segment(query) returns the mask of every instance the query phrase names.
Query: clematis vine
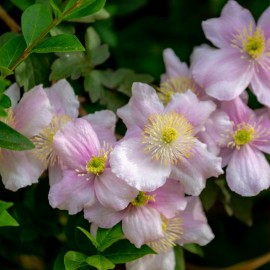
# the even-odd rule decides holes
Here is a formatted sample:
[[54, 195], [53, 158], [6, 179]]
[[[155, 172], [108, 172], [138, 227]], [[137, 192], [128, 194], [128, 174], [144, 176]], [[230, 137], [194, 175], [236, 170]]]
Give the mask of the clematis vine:
[[220, 100], [231, 100], [237, 97], [244, 91], [246, 87], [250, 86], [259, 101], [267, 106], [270, 106], [270, 97], [269, 93], [270, 85], [270, 73], [269, 69], [270, 65], [269, 57], [270, 53], [270, 48], [269, 43], [270, 33], [269, 29], [270, 25], [270, 8], [266, 9], [259, 19], [257, 26], [250, 12], [239, 5], [236, 1], [230, 0], [224, 7], [220, 17], [207, 20], [202, 23], [203, 29], [206, 36], [218, 49], [211, 48], [207, 46], [202, 46], [194, 50], [192, 61], [192, 66], [193, 76], [196, 82], [205, 90], [208, 95]]

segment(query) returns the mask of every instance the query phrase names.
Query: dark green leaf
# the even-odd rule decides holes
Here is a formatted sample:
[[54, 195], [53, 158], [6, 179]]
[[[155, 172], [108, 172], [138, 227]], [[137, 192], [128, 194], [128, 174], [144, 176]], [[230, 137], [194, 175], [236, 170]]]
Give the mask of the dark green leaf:
[[174, 251], [176, 264], [175, 262], [175, 270], [184, 270], [186, 269], [185, 264], [185, 260], [184, 255], [183, 248], [177, 245], [176, 247], [175, 245]]
[[99, 270], [115, 269], [115, 265], [109, 260], [105, 257], [101, 255], [93, 255], [95, 256], [88, 257], [86, 260], [87, 264], [91, 266], [93, 266]]
[[85, 261], [87, 257], [86, 255], [79, 252], [73, 251], [69, 251], [65, 254], [64, 259], [65, 270], [76, 270], [84, 266], [88, 264]]
[[104, 7], [106, 0], [83, 0], [79, 1], [79, 3], [75, 8], [74, 4], [78, 1], [71, 0], [69, 5], [66, 6], [63, 12], [64, 14], [64, 19], [67, 20], [78, 18], [90, 15], [98, 11]]
[[0, 65], [0, 69], [1, 77], [5, 77], [4, 78], [9, 75], [13, 74], [13, 71], [5, 67], [1, 66]]
[[93, 236], [87, 231], [83, 228], [81, 227], [77, 227], [91, 242], [96, 248], [99, 248], [99, 244]]
[[93, 27], [88, 27], [86, 33], [85, 38], [85, 42], [86, 50], [89, 55], [91, 55], [92, 50], [100, 46], [101, 42], [99, 35], [97, 33]]
[[19, 8], [19, 9], [24, 10], [35, 3], [35, 1], [33, 0], [10, 0], [13, 4]]
[[186, 244], [182, 247], [186, 250], [192, 253], [200, 256], [203, 257], [204, 255], [203, 249], [201, 248], [202, 247], [196, 244]]
[[0, 227], [7, 226], [19, 226], [18, 222], [5, 210], [0, 213]]
[[1, 99], [0, 102], [0, 106], [4, 107], [2, 108], [7, 108], [11, 107], [12, 103], [11, 105], [11, 101], [10, 98], [6, 95], [4, 94]]
[[38, 53], [63, 52], [69, 52], [82, 51], [86, 50], [84, 48], [78, 39], [75, 35], [66, 34], [62, 34], [56, 36], [45, 39], [45, 40], [37, 45], [33, 50], [33, 52]]
[[214, 205], [220, 193], [220, 189], [217, 185], [214, 179], [209, 179], [206, 183], [206, 187], [202, 192], [200, 195], [200, 198], [202, 202], [203, 208], [207, 211]]
[[0, 214], [5, 210], [6, 210], [12, 206], [13, 206], [13, 203], [11, 202], [1, 201], [0, 199]]
[[22, 36], [22, 35], [17, 34], [13, 33], [6, 33], [0, 37], [0, 66], [7, 69], [1, 69], [1, 72], [7, 75], [12, 73], [12, 71], [8, 69], [10, 67], [15, 63], [25, 50], [26, 46], [25, 42]]
[[62, 14], [61, 10], [60, 9], [54, 1], [55, 0], [49, 0], [50, 5], [52, 8], [54, 12], [55, 18], [61, 18]]
[[115, 264], [117, 264], [129, 262], [149, 254], [155, 254], [155, 252], [149, 247], [145, 245], [144, 244], [141, 248], [137, 248], [127, 240], [120, 240], [113, 245], [104, 251], [103, 255]]
[[65, 253], [60, 253], [57, 257], [55, 261], [53, 266], [53, 270], [64, 270], [65, 268], [64, 261], [64, 257]]
[[28, 139], [24, 136], [4, 123], [0, 121], [0, 147], [3, 148], [13, 150], [17, 150], [17, 151], [33, 149], [34, 147], [33, 143]]
[[97, 233], [96, 239], [98, 242], [100, 246], [98, 250], [103, 251], [109, 247], [114, 243], [124, 238], [124, 233], [123, 235], [122, 227], [121, 223], [119, 223], [110, 229], [106, 229], [98, 228]]
[[110, 56], [108, 44], [104, 44], [92, 50], [91, 55], [91, 59], [90, 59], [92, 66], [95, 66], [101, 64], [106, 61], [109, 57]]
[[49, 26], [51, 25], [52, 21], [52, 16], [50, 11], [46, 5], [40, 4], [36, 4], [29, 7], [23, 12], [22, 17], [22, 32], [27, 45], [27, 46], [31, 45], [34, 41], [42, 35], [44, 35], [46, 30], [49, 30]]

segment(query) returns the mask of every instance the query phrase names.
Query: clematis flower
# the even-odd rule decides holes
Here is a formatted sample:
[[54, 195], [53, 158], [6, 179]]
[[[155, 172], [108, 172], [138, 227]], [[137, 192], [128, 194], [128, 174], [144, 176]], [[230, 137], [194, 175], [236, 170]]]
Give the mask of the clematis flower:
[[51, 186], [49, 193], [49, 201], [52, 207], [68, 210], [70, 214], [75, 214], [80, 211], [86, 204], [91, 205], [97, 200], [105, 207], [110, 207], [119, 210], [124, 209], [135, 195], [137, 191], [126, 184], [111, 172], [108, 160], [111, 151], [110, 147], [106, 145], [102, 146], [98, 138], [91, 125], [84, 119], [75, 119], [67, 124], [54, 135], [53, 141], [55, 152], [64, 164], [62, 169], [61, 180]]
[[116, 211], [110, 208], [105, 208], [98, 202], [91, 206], [86, 206], [84, 209], [84, 214], [86, 219], [100, 227], [105, 228], [110, 228], [122, 220], [122, 228], [126, 238], [138, 248], [142, 245], [158, 239], [163, 238], [168, 228], [175, 228], [170, 234], [171, 238], [167, 238], [163, 242], [164, 246], [170, 245], [172, 241], [172, 236], [175, 240], [181, 233], [181, 220], [177, 218], [176, 219], [172, 219], [180, 210], [184, 210], [186, 206], [186, 200], [184, 196], [183, 188], [180, 183], [169, 178], [166, 183], [161, 187], [152, 192], [147, 192], [137, 191], [137, 195], [134, 196], [127, 207], [121, 211]]
[[[207, 222], [205, 215], [202, 209], [201, 203], [198, 197], [187, 197], [187, 206], [184, 211], [180, 211], [177, 217], [175, 217], [167, 222], [164, 237], [152, 242], [147, 244], [158, 253], [155, 255], [147, 255], [142, 258], [126, 264], [127, 270], [154, 270], [158, 269], [167, 270], [175, 270], [175, 257], [173, 247], [177, 242], [180, 246], [186, 243], [196, 243], [201, 245], [205, 245], [209, 243], [214, 237], [213, 233]], [[175, 222], [179, 219], [178, 223]], [[182, 233], [176, 233], [180, 231]]]
[[[2, 119], [1, 120], [30, 139], [35, 136], [50, 123], [52, 116], [52, 108], [49, 100], [41, 85], [35, 87], [24, 94], [18, 104], [17, 103], [20, 97], [18, 85], [14, 84], [5, 92], [11, 99], [12, 103], [12, 107], [7, 110], [8, 116]], [[18, 189], [37, 182], [39, 177], [45, 169], [44, 164], [34, 156], [33, 150], [23, 151], [15, 151], [0, 149], [0, 173], [2, 177], [2, 180], [6, 188], [15, 191]]]
[[227, 166], [226, 173], [226, 178], [230, 189], [243, 196], [253, 196], [270, 186], [270, 167], [263, 153], [270, 153], [270, 131], [269, 133], [270, 123], [269, 116], [265, 113], [258, 115], [247, 106], [240, 98], [236, 98], [235, 100], [222, 102], [221, 107], [229, 116], [233, 124], [233, 130], [230, 135], [228, 144], [222, 148], [220, 154], [222, 158], [223, 166]]
[[270, 63], [269, 59], [270, 47], [269, 43], [270, 33], [269, 29], [270, 25], [270, 8], [266, 9], [259, 19], [257, 26], [250, 12], [239, 5], [236, 1], [230, 0], [224, 7], [220, 17], [207, 20], [202, 23], [203, 29], [206, 36], [218, 49], [210, 48], [206, 46], [202, 46], [194, 50], [192, 61], [193, 76], [196, 82], [205, 90], [207, 94], [219, 100], [231, 100], [238, 96], [250, 85], [254, 93], [262, 104], [270, 106], [270, 97], [269, 93], [270, 85], [270, 70], [269, 72]]
[[206, 145], [197, 140], [196, 135], [203, 127], [210, 114], [214, 111], [216, 107], [214, 103], [210, 101], [199, 101], [195, 94], [190, 91], [183, 93], [177, 93], [172, 96], [170, 102], [164, 106], [153, 88], [146, 84], [134, 83], [132, 89], [132, 96], [128, 104], [116, 112], [121, 117], [128, 128], [127, 134], [124, 139], [117, 144], [111, 154], [110, 163], [113, 171], [117, 176], [125, 181], [130, 185], [142, 191], [152, 191], [163, 185], [170, 174], [172, 178], [180, 181], [184, 186], [186, 193], [192, 195], [198, 195], [205, 186], [205, 180], [211, 176], [217, 176], [223, 172], [221, 168], [221, 159], [217, 157], [206, 149]]

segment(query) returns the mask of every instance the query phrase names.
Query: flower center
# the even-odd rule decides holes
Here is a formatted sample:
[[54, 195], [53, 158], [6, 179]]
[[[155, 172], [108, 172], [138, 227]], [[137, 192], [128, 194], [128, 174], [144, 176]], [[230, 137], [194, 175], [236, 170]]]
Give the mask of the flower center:
[[49, 125], [43, 129], [40, 133], [32, 138], [32, 142], [33, 142], [35, 146], [34, 153], [40, 160], [44, 162], [46, 166], [50, 166], [54, 165], [57, 160], [57, 156], [53, 148], [53, 140], [54, 136], [60, 128], [64, 126], [68, 121], [71, 121], [71, 118], [66, 115], [62, 115], [64, 116], [54, 116], [51, 121]]
[[236, 131], [233, 136], [235, 143], [237, 146], [241, 146], [246, 144], [253, 140], [254, 136], [254, 132], [255, 132], [253, 127], [247, 124], [243, 127], [239, 127]]
[[172, 95], [176, 93], [183, 93], [190, 89], [191, 90], [195, 93], [196, 93], [196, 86], [194, 82], [191, 78], [182, 76], [178, 76], [180, 77], [176, 77], [166, 80], [165, 82], [161, 83], [159, 90], [158, 88], [159, 94], [159, 96], [162, 102], [164, 102], [166, 104], [170, 102], [171, 98]]
[[131, 203], [134, 207], [135, 206], [139, 207], [144, 206], [150, 201], [155, 201], [155, 200], [154, 196], [148, 195], [147, 196], [145, 192], [140, 191], [135, 199], [132, 200]]
[[264, 34], [260, 28], [257, 28], [253, 35], [251, 36], [247, 36], [246, 40], [243, 45], [244, 50], [253, 58], [256, 59], [264, 52], [265, 46], [265, 41]]
[[90, 159], [86, 166], [86, 170], [88, 173], [92, 173], [96, 175], [100, 175], [105, 170], [107, 158], [106, 156], [95, 156]]
[[162, 222], [162, 229], [164, 233], [164, 237], [161, 238], [157, 240], [153, 241], [147, 243], [152, 249], [158, 253], [165, 253], [167, 252], [176, 245], [175, 242], [176, 240], [180, 239], [183, 233], [183, 222], [181, 218], [179, 217], [175, 217], [171, 219], [168, 219], [162, 215], [161, 214]]
[[148, 121], [148, 123], [144, 128], [142, 136], [142, 142], [144, 146], [144, 152], [151, 154], [153, 160], [158, 160], [162, 164], [168, 165], [169, 164], [176, 163], [180, 160], [191, 157], [191, 152], [193, 148], [195, 142], [195, 138], [193, 135], [193, 127], [187, 119], [182, 115], [175, 112], [172, 112], [159, 115], [159, 114], [151, 116]]

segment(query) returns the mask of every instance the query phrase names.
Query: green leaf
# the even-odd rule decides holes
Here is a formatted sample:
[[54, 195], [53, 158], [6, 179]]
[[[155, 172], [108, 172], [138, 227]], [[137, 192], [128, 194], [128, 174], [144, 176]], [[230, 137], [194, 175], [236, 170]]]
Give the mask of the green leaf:
[[7, 108], [11, 107], [12, 103], [11, 105], [11, 101], [10, 99], [7, 95], [3, 94], [2, 98], [0, 100], [0, 104], [3, 108]]
[[81, 227], [77, 227], [91, 242], [97, 249], [99, 248], [99, 244], [95, 238], [87, 231], [83, 228]]
[[39, 84], [48, 85], [49, 82], [48, 79], [50, 71], [51, 61], [52, 55], [48, 54], [41, 55], [33, 54], [32, 54], [15, 69], [15, 74], [16, 80], [20, 87], [24, 86], [24, 91], [27, 91]]
[[101, 41], [99, 36], [93, 27], [88, 27], [86, 33], [85, 38], [85, 42], [86, 50], [88, 54], [91, 54], [91, 51], [101, 45]]
[[75, 270], [79, 269], [79, 268], [87, 265], [86, 261], [85, 261], [87, 257], [86, 255], [79, 252], [73, 251], [69, 251], [65, 254], [64, 259], [65, 270]]
[[24, 10], [35, 3], [35, 1], [33, 0], [10, 0], [15, 6], [22, 10]]
[[91, 54], [91, 58], [90, 60], [93, 67], [100, 64], [104, 63], [109, 57], [110, 56], [108, 44], [104, 44], [92, 50]]
[[19, 151], [24, 150], [34, 149], [34, 144], [27, 138], [6, 124], [0, 121], [0, 147], [2, 148]]
[[7, 226], [19, 226], [18, 222], [5, 210], [0, 213], [0, 227]]
[[185, 265], [185, 261], [183, 248], [177, 245], [177, 246], [174, 247], [175, 261], [176, 261], [175, 264], [175, 270], [184, 270], [186, 269]]
[[5, 74], [6, 75], [12, 74], [12, 71], [8, 69], [10, 67], [15, 63], [25, 50], [26, 46], [25, 42], [22, 35], [17, 34], [13, 33], [6, 33], [0, 37], [0, 59], [1, 73]]
[[[64, 14], [64, 19], [67, 20], [78, 18], [90, 15], [100, 10], [104, 7], [106, 0], [85, 0], [75, 1], [73, 0], [69, 2], [69, 3], [65, 8], [63, 12]], [[78, 2], [77, 6], [76, 3], [76, 2]]]
[[52, 15], [50, 11], [46, 5], [40, 4], [36, 4], [29, 7], [23, 12], [22, 17], [22, 32], [27, 45], [28, 46], [32, 44], [38, 38], [42, 35], [44, 35], [46, 30], [48, 29], [52, 22]]
[[65, 269], [64, 261], [64, 257], [65, 253], [60, 253], [55, 260], [53, 267], [53, 270], [61, 270]]
[[52, 8], [54, 12], [55, 18], [61, 18], [62, 14], [61, 10], [60, 9], [54, 1], [55, 0], [49, 0], [50, 5]]
[[129, 262], [149, 254], [155, 254], [155, 252], [149, 247], [145, 245], [144, 244], [141, 248], [137, 248], [127, 240], [121, 240], [116, 243], [104, 251], [103, 255], [115, 264], [117, 264]]
[[192, 253], [200, 256], [203, 257], [204, 255], [203, 249], [201, 248], [202, 247], [196, 244], [186, 244], [182, 247], [186, 250]]
[[200, 197], [200, 198], [202, 202], [203, 208], [207, 211], [214, 205], [220, 193], [220, 189], [216, 183], [214, 179], [209, 179], [206, 183], [206, 188], [201, 192]]
[[86, 50], [84, 48], [78, 39], [75, 35], [66, 34], [62, 34], [56, 36], [45, 39], [45, 40], [37, 45], [33, 50], [33, 52], [38, 53], [62, 52], [82, 51]]
[[86, 16], [79, 18], [68, 20], [72, 22], [87, 23], [92, 23], [98, 20], [102, 20], [107, 19], [110, 17], [110, 13], [108, 12], [103, 8], [104, 9], [99, 10], [99, 11], [94, 13], [94, 14]]
[[0, 200], [0, 214], [5, 210], [6, 210], [14, 205], [13, 204], [12, 202], [8, 202]]
[[101, 255], [93, 255], [95, 256], [88, 257], [86, 260], [87, 264], [91, 266], [93, 266], [99, 270], [115, 269], [115, 265], [109, 260], [105, 257]]
[[73, 25], [65, 23], [62, 23], [54, 27], [50, 30], [50, 35], [52, 36], [56, 36], [62, 34], [75, 34], [75, 27]]
[[116, 242], [124, 238], [124, 233], [123, 235], [122, 227], [121, 223], [119, 223], [110, 229], [106, 229], [98, 228], [97, 233], [96, 239], [98, 242], [100, 246], [98, 250], [103, 251], [109, 247]]

